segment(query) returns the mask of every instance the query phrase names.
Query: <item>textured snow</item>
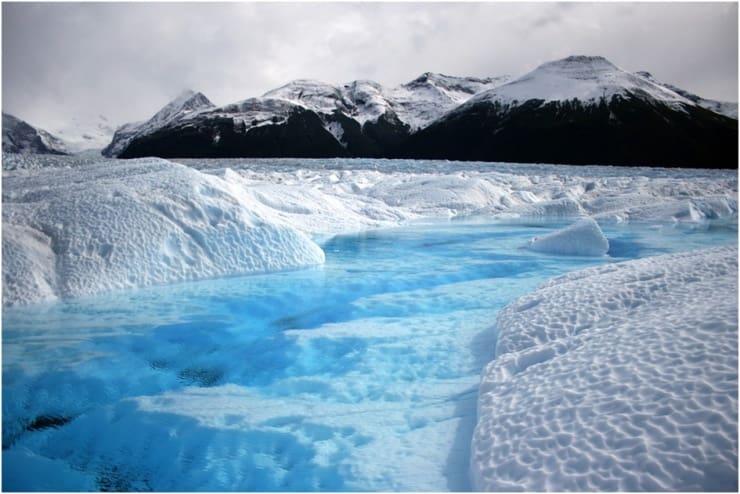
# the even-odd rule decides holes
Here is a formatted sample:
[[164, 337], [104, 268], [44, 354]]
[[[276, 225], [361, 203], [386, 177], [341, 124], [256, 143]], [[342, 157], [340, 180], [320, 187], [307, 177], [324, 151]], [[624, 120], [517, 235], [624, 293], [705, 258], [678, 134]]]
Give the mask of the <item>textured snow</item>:
[[223, 180], [164, 160], [143, 159], [110, 166], [106, 163], [71, 170], [47, 169], [41, 174], [5, 178], [3, 190], [3, 304], [16, 304], [97, 293], [102, 291], [167, 283], [193, 279], [289, 268], [323, 263], [323, 251], [308, 237], [273, 218], [260, 215], [233, 193]]
[[[685, 172], [690, 179], [680, 176], [682, 172], [656, 169], [631, 169], [588, 167], [528, 166], [521, 167], [490, 164], [449, 164], [434, 171], [435, 162], [415, 161], [400, 162], [396, 170], [381, 171], [386, 162], [379, 160], [298, 160], [306, 166], [282, 168], [278, 166], [291, 160], [265, 160], [266, 167], [239, 166], [234, 163], [211, 160], [207, 164], [214, 167], [211, 171], [250, 193], [259, 191], [283, 219], [297, 228], [312, 234], [329, 234], [375, 227], [384, 227], [426, 218], [458, 218], [476, 216], [489, 216], [511, 218], [572, 218], [590, 216], [600, 221], [651, 221], [673, 223], [702, 223], [710, 220], [737, 221], [737, 176], [730, 172]], [[343, 163], [356, 164], [356, 169], [343, 167]], [[234, 169], [218, 168], [228, 164]], [[185, 161], [204, 164], [202, 160]]]
[[676, 105], [682, 104], [693, 105], [692, 101], [666, 87], [648, 79], [621, 69], [602, 57], [586, 56], [572, 56], [567, 58], [542, 64], [530, 73], [501, 86], [478, 94], [469, 100], [466, 105], [471, 105], [485, 101], [498, 102], [507, 105], [522, 103], [529, 100], [542, 100], [546, 102], [577, 99], [583, 102], [597, 101], [602, 99], [609, 100], [616, 95], [624, 95], [631, 93], [636, 96]]
[[535, 237], [529, 241], [527, 247], [531, 250], [546, 253], [564, 255], [587, 256], [603, 256], [609, 251], [609, 244], [607, 239], [596, 221], [589, 217], [580, 220], [566, 228], [540, 237]]
[[478, 420], [472, 443], [471, 476], [475, 490], [590, 491], [737, 490], [737, 326], [737, 247], [724, 247], [595, 267], [558, 277], [499, 311], [496, 323], [498, 333], [497, 358], [484, 369], [479, 393]]

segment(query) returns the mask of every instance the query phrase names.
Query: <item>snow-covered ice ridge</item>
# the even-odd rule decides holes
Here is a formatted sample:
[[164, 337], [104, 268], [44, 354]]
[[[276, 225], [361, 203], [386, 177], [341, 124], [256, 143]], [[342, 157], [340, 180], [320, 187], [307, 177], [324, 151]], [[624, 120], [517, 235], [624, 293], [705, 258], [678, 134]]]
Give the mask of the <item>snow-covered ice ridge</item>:
[[240, 197], [240, 192], [221, 179], [161, 159], [141, 159], [117, 166], [104, 163], [76, 169], [46, 169], [41, 173], [5, 178], [3, 190], [3, 304], [26, 303], [93, 294], [104, 291], [251, 272], [276, 270], [323, 263], [324, 252], [307, 236], [274, 218], [265, 218]]
[[[74, 157], [40, 158], [19, 155], [3, 157], [3, 305], [22, 304], [97, 293], [103, 291], [311, 265], [323, 262], [324, 256], [317, 242], [336, 234], [439, 218], [569, 218], [590, 217], [597, 221], [724, 222], [737, 224], [737, 176], [733, 172], [526, 165], [369, 160], [188, 160], [200, 170], [156, 158], [129, 161], [103, 160], [94, 164]], [[603, 250], [603, 242], [597, 238], [590, 246]]]
[[496, 323], [498, 333], [497, 358], [485, 367], [479, 392], [478, 421], [472, 443], [471, 474], [474, 490], [524, 491], [737, 491], [738, 411], [737, 311], [738, 247], [724, 247], [595, 267], [559, 277], [500, 311]]

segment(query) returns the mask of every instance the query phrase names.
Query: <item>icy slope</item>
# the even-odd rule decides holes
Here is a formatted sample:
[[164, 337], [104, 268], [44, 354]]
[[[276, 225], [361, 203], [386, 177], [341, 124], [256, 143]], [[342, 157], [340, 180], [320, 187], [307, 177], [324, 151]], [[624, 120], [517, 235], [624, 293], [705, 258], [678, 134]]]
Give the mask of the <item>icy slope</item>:
[[497, 358], [484, 369], [479, 396], [479, 417], [472, 444], [471, 471], [474, 490], [583, 491], [737, 490], [737, 323], [737, 247], [726, 247], [590, 268], [551, 280], [538, 290], [507, 306], [497, 317]]
[[323, 251], [306, 236], [272, 217], [255, 213], [251, 204], [240, 199], [223, 180], [164, 160], [145, 159], [110, 166], [109, 162], [78, 169], [47, 169], [42, 173], [3, 178], [3, 305], [17, 304], [97, 293], [103, 291], [243, 273], [281, 269], [323, 263]]

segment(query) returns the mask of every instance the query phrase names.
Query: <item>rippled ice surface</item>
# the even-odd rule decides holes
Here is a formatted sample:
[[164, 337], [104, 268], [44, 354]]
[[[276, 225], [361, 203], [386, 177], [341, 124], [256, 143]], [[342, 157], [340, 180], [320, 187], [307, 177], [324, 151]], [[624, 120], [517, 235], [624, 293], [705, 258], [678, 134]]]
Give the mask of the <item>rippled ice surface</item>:
[[467, 473], [480, 370], [495, 354], [495, 312], [550, 277], [594, 264], [736, 242], [737, 227], [603, 226], [611, 245], [609, 258], [556, 257], [520, 249], [528, 239], [563, 226], [554, 224], [472, 223], [452, 222], [334, 237], [322, 245], [328, 259], [325, 266], [313, 269], [207, 281], [121, 293], [57, 304], [3, 309], [3, 490], [323, 490], [468, 490]]

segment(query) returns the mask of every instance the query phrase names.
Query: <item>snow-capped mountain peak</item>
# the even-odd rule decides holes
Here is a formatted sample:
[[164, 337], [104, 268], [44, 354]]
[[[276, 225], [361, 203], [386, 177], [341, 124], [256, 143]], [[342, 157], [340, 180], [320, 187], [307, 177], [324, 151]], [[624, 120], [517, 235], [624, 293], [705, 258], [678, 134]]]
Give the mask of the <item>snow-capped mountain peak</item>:
[[[331, 84], [311, 79], [298, 79], [258, 96], [215, 108], [202, 94], [186, 90], [145, 123], [120, 127], [104, 154], [108, 156], [133, 157], [142, 156], [289, 156], [296, 157], [353, 156], [360, 157], [393, 156], [453, 159], [547, 161], [569, 163], [658, 163], [687, 165], [733, 161], [725, 141], [736, 139], [732, 123], [700, 108], [693, 95], [657, 81], [647, 74], [627, 72], [601, 56], [573, 56], [545, 63], [514, 81], [506, 76], [492, 78], [458, 77], [427, 71], [409, 82], [390, 88], [370, 80], [356, 80], [342, 84]], [[666, 135], [677, 141], [698, 133], [702, 136], [679, 152], [677, 146], [656, 139]], [[566, 138], [582, 135], [584, 127], [593, 134], [588, 146], [574, 142], [566, 149], [559, 145]], [[615, 139], [635, 140], [636, 128], [640, 136], [648, 136], [635, 146], [614, 146]], [[537, 146], [536, 152], [527, 144], [538, 139], [555, 147]]]
[[510, 76], [503, 76], [492, 78], [459, 77], [430, 72], [425, 72], [415, 79], [391, 90], [391, 95], [396, 104], [396, 111], [400, 119], [408, 124], [414, 130], [423, 128], [446, 112], [463, 103], [479, 92], [495, 88], [509, 81]]
[[129, 123], [119, 127], [116, 131], [111, 142], [102, 152], [105, 156], [116, 156], [122, 152], [134, 138], [147, 134], [165, 126], [172, 122], [186, 118], [190, 118], [202, 112], [215, 108], [214, 104], [204, 95], [200, 92], [196, 92], [188, 89], [179, 94], [176, 98], [169, 102], [147, 121], [139, 123]]
[[215, 107], [215, 105], [202, 93], [193, 91], [188, 89], [184, 91], [161, 109], [149, 120], [148, 124], [161, 125], [194, 112]]
[[601, 56], [584, 56], [580, 55], [545, 63], [521, 77], [494, 89], [477, 94], [467, 102], [466, 106], [485, 101], [497, 101], [504, 104], [521, 103], [530, 100], [540, 100], [545, 102], [575, 100], [583, 102], [595, 102], [603, 99], [609, 101], [613, 96], [631, 94], [640, 98], [654, 100], [673, 105], [682, 104], [693, 104], [690, 100], [670, 89], [638, 75], [625, 71]]

